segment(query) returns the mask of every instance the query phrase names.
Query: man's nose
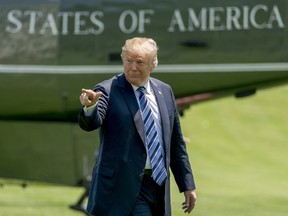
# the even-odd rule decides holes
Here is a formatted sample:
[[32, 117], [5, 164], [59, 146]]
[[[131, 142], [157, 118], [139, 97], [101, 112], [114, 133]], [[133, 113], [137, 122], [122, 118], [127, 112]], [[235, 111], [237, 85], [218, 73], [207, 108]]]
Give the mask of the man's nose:
[[132, 70], [137, 70], [137, 63], [136, 62], [132, 62], [131, 67]]

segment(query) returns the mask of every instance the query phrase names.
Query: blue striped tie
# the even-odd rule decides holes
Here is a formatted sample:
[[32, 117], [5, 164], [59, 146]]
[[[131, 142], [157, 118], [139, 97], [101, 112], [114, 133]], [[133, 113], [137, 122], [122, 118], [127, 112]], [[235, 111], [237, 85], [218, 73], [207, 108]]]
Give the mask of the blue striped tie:
[[162, 147], [159, 141], [159, 135], [158, 135], [154, 119], [152, 113], [151, 109], [145, 95], [145, 87], [142, 86], [137, 89], [140, 93], [139, 98], [139, 100], [142, 116], [144, 123], [144, 127], [146, 135], [146, 143], [150, 160], [152, 171], [152, 175], [154, 180], [158, 185], [162, 185], [167, 176], [167, 172], [165, 168], [164, 159], [162, 153]]

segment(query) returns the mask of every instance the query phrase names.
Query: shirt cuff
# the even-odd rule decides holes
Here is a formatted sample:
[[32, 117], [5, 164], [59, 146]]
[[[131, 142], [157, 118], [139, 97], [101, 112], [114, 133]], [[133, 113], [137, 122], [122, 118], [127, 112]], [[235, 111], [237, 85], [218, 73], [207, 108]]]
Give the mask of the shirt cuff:
[[96, 102], [96, 104], [89, 106], [90, 107], [84, 106], [83, 108], [85, 116], [89, 117], [90, 116], [91, 116], [97, 104]]

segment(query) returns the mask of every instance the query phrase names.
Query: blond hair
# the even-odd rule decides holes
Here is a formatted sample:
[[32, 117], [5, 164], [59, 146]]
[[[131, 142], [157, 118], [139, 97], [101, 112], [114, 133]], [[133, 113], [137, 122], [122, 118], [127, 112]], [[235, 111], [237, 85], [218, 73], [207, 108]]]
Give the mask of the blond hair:
[[125, 55], [127, 52], [131, 52], [136, 53], [140, 55], [149, 55], [150, 57], [150, 63], [153, 69], [158, 65], [158, 56], [157, 58], [158, 47], [156, 43], [152, 38], [138, 37], [134, 37], [134, 38], [126, 40], [124, 46], [122, 47], [122, 51], [121, 56], [123, 61], [125, 57]]

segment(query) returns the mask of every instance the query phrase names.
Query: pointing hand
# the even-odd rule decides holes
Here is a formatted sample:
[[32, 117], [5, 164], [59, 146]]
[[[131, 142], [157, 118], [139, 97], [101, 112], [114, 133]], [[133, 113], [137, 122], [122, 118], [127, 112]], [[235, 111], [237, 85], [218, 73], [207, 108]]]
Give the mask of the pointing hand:
[[82, 92], [82, 93], [79, 98], [82, 105], [88, 107], [93, 105], [96, 104], [102, 94], [102, 92], [94, 92], [93, 90], [89, 89], [84, 89], [83, 87]]

